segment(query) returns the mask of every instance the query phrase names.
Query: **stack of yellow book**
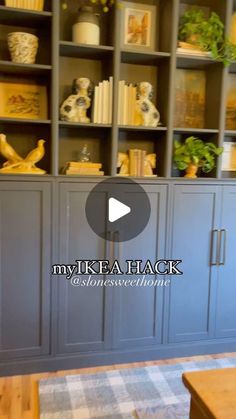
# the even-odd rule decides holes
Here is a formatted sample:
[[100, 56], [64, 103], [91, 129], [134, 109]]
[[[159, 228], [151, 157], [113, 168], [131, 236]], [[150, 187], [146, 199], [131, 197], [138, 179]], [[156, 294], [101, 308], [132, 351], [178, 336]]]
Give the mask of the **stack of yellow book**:
[[99, 169], [103, 168], [101, 163], [83, 162], [67, 162], [64, 172], [67, 175], [81, 175], [88, 176], [86, 175], [97, 176], [103, 176], [104, 172]]

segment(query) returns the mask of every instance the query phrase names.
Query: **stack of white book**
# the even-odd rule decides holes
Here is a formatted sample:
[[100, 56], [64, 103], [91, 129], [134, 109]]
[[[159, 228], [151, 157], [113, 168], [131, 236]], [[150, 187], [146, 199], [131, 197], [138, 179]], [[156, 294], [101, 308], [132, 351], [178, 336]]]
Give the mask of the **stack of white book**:
[[126, 84], [124, 80], [119, 82], [118, 106], [118, 125], [135, 125], [135, 111], [136, 105], [137, 87], [131, 84]]
[[110, 77], [109, 80], [105, 80], [99, 83], [99, 85], [95, 87], [92, 118], [92, 122], [96, 124], [112, 124], [112, 120], [113, 98], [113, 77]]

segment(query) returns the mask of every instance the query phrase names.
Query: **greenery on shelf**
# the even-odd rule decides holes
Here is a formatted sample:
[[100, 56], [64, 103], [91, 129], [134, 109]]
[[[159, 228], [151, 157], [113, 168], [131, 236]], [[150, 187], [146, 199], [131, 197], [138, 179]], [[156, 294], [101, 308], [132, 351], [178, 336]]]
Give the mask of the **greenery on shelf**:
[[179, 40], [193, 45], [206, 52], [210, 52], [213, 59], [223, 62], [226, 67], [233, 61], [236, 60], [236, 46], [231, 43], [224, 35], [224, 25], [219, 16], [215, 12], [211, 12], [210, 17], [207, 19], [202, 9], [197, 7], [194, 7], [187, 10], [180, 19], [179, 34]]
[[183, 144], [178, 141], [174, 141], [174, 162], [176, 167], [180, 170], [186, 170], [190, 164], [202, 169], [203, 172], [208, 173], [213, 170], [216, 164], [216, 157], [220, 155], [223, 151], [223, 147], [219, 148], [214, 145], [214, 144], [209, 142], [207, 143], [198, 138], [192, 136], [187, 138]]
[[[109, 11], [112, 7], [115, 4], [116, 0], [85, 0], [83, 1], [78, 1], [78, 5], [84, 4], [83, 5], [87, 4], [88, 5], [92, 5], [100, 7], [104, 13], [110, 12]], [[66, 10], [68, 6], [66, 1], [62, 1], [62, 7], [65, 11]]]

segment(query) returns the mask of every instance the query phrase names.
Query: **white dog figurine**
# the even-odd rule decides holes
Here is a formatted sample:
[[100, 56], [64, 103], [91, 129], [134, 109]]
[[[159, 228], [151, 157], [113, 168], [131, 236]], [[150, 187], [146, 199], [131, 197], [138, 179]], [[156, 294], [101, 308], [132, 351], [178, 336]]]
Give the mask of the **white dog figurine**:
[[160, 113], [152, 102], [153, 94], [153, 88], [151, 84], [147, 82], [142, 82], [137, 85], [137, 93], [136, 110], [135, 121], [136, 125], [150, 127], [157, 127], [160, 121]]
[[90, 123], [90, 118], [87, 117], [87, 111], [91, 105], [91, 99], [93, 92], [93, 85], [91, 81], [87, 78], [78, 78], [73, 81], [72, 90], [72, 94], [65, 100], [61, 106], [60, 111], [60, 119], [65, 121], [85, 123]]

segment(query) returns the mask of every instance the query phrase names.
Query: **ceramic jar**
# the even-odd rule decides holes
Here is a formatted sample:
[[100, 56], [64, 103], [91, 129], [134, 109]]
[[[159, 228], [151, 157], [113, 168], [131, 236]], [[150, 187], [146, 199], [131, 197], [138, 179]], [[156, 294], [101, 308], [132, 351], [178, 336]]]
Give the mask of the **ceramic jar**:
[[23, 32], [13, 32], [8, 34], [8, 46], [11, 57], [12, 62], [16, 63], [20, 63], [33, 64], [35, 63], [38, 46], [38, 37], [32, 34]]
[[72, 38], [73, 42], [78, 43], [95, 45], [99, 45], [100, 41], [100, 31], [99, 20], [98, 16], [93, 12], [93, 8], [90, 6], [82, 6], [79, 10], [79, 14], [76, 22], [73, 26], [72, 33]]

